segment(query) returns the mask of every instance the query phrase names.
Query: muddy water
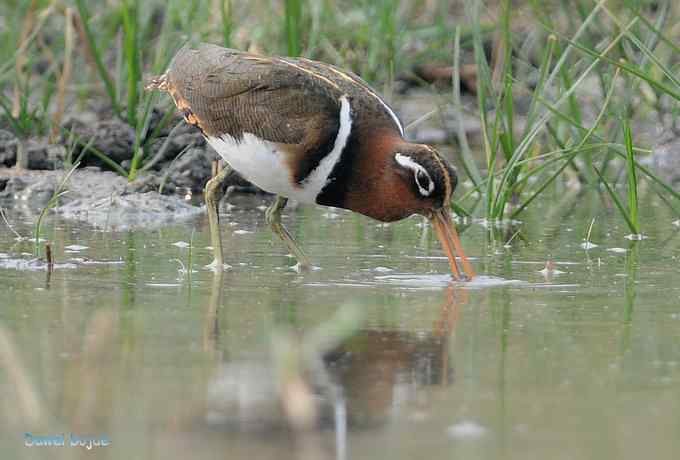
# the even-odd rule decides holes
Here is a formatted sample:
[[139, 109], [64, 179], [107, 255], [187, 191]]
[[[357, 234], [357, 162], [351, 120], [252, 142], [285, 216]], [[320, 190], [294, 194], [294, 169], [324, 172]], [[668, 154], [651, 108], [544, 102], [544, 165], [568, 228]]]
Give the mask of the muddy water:
[[[234, 267], [219, 278], [202, 267], [211, 261], [205, 217], [153, 229], [121, 232], [97, 229], [51, 216], [45, 225], [58, 265], [49, 280], [40, 262], [31, 261], [32, 243], [19, 241], [2, 225], [0, 244], [0, 458], [129, 458], [376, 459], [447, 458], [488, 459], [674, 458], [680, 450], [680, 233], [673, 215], [649, 199], [643, 223], [648, 240], [628, 242], [622, 221], [604, 208], [597, 194], [554, 200], [529, 212], [517, 227], [471, 223], [463, 229], [463, 242], [481, 277], [470, 285], [449, 284], [446, 274], [448, 264], [430, 230], [418, 217], [388, 227], [342, 211], [307, 207], [287, 212], [285, 219], [319, 269], [303, 275], [287, 268], [294, 264], [265, 227], [261, 198], [236, 197], [222, 216], [228, 262]], [[35, 213], [16, 207], [7, 216], [20, 234], [31, 234]], [[65, 435], [65, 447], [25, 447], [27, 435]], [[107, 440], [111, 445], [90, 451], [68, 445], [73, 436]], [[596, 246], [585, 252], [581, 244], [592, 217], [597, 217], [590, 239]], [[553, 270], [543, 271], [547, 260], [555, 262]]]

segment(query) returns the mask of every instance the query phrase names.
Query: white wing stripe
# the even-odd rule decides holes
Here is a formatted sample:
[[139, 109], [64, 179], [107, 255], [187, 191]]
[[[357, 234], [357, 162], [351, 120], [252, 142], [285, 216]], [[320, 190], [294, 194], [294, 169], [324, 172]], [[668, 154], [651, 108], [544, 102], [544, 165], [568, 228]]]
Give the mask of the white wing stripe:
[[403, 136], [404, 134], [404, 128], [401, 122], [393, 110], [388, 106], [386, 102], [383, 101], [380, 97], [375, 94], [373, 94], [380, 102], [388, 112], [394, 120], [398, 127], [401, 135]]
[[332, 150], [320, 161], [316, 169], [313, 170], [301, 184], [305, 190], [310, 189], [314, 191], [316, 196], [327, 184], [331, 173], [336, 164], [340, 159], [342, 153], [347, 143], [352, 127], [351, 109], [349, 101], [345, 94], [340, 99], [341, 104], [340, 113], [340, 124]]

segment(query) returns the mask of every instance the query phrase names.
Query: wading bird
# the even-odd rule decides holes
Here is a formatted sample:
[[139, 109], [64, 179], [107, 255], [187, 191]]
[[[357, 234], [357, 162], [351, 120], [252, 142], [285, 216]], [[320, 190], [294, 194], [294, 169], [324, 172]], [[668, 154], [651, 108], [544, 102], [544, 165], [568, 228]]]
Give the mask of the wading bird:
[[[403, 127], [395, 113], [374, 90], [356, 75], [331, 65], [302, 58], [266, 57], [203, 43], [195, 49], [186, 46], [177, 53], [165, 74], [151, 79], [147, 87], [168, 92], [188, 123], [199, 129], [208, 142], [227, 163], [226, 167], [206, 184], [205, 196], [216, 267], [222, 269], [223, 255], [217, 208], [223, 189], [222, 184], [233, 171], [277, 197], [266, 213], [267, 222], [296, 257], [301, 266], [309, 266], [309, 261], [301, 248], [281, 223], [281, 213], [288, 199], [347, 209], [384, 222], [396, 221], [415, 214], [422, 214], [429, 218], [445, 250], [455, 279], [473, 278], [474, 272], [463, 251], [450, 214], [449, 203], [457, 181], [455, 170], [431, 146], [406, 142]], [[456, 255], [460, 257], [464, 274], [459, 270]]]

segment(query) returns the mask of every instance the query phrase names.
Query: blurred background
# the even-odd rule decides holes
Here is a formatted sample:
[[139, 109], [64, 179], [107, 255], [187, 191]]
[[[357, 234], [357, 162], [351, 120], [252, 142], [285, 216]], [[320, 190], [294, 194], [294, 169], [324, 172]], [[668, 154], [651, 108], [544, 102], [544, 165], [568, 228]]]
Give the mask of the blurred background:
[[[77, 1], [0, 0], [0, 458], [289, 458], [294, 459], [415, 458], [672, 458], [680, 448], [680, 341], [680, 193], [680, 116], [680, 3], [674, 0], [379, 1]], [[263, 211], [272, 199], [239, 179], [220, 209], [229, 272], [216, 274], [204, 268], [213, 257], [200, 193], [218, 157], [195, 130], [182, 121], [169, 97], [143, 90], [145, 78], [162, 73], [180, 46], [203, 41], [264, 54], [298, 55], [335, 64], [359, 74], [383, 95], [404, 121], [408, 138], [433, 144], [456, 165], [461, 180], [452, 204], [465, 249], [480, 276], [471, 284], [450, 283], [446, 258], [427, 224], [419, 216], [386, 225], [337, 209], [290, 205], [284, 214], [285, 223], [305, 248], [317, 269], [302, 275], [267, 227]], [[97, 449], [24, 447], [25, 432], [41, 435], [76, 434], [110, 438], [111, 446]]]

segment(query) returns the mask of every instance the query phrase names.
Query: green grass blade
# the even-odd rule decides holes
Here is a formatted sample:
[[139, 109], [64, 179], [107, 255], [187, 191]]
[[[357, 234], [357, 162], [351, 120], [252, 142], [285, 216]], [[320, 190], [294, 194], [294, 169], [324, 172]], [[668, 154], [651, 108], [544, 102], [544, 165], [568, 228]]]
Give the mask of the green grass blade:
[[[484, 49], [482, 37], [482, 28], [480, 22], [480, 2], [471, 0], [466, 1], [466, 9], [471, 16], [474, 57], [477, 70], [477, 96], [480, 121], [480, 127], [483, 141], [483, 145], [486, 158], [487, 174], [492, 178], [496, 168], [496, 151], [494, 135], [490, 139], [489, 126], [487, 115], [487, 97], [493, 93], [493, 85], [491, 79], [491, 73]], [[486, 200], [486, 213], [488, 218], [491, 218], [493, 214], [493, 200], [495, 187], [494, 180], [492, 179], [487, 181]], [[494, 128], [498, 125], [494, 122]]]
[[101, 52], [97, 44], [89, 24], [90, 17], [85, 4], [84, 0], [75, 0], [76, 6], [81, 19], [83, 30], [87, 44], [92, 52], [96, 68], [100, 77], [103, 82], [112, 107], [117, 116], [121, 116], [122, 114], [113, 82], [109, 74], [104, 65]]
[[233, 14], [232, 4], [231, 0], [222, 0], [219, 2], [221, 19], [222, 30], [223, 46], [228, 48], [231, 47], [231, 37], [233, 29], [233, 21], [232, 12]]
[[[619, 72], [617, 69], [608, 92], [599, 113], [590, 129], [585, 134], [577, 146], [573, 149], [573, 153], [564, 164], [529, 197], [518, 209], [513, 212], [512, 217], [516, 217], [520, 213], [544, 191], [550, 183], [551, 183], [570, 165], [577, 154], [581, 152], [583, 148], [594, 134], [605, 114], [612, 98]], [[553, 108], [549, 104], [545, 103], [551, 109], [558, 113], [560, 112]], [[593, 168], [595, 166], [591, 164]]]
[[[504, 189], [511, 177], [515, 163], [522, 159], [540, 131], [550, 119], [555, 111], [548, 111], [538, 119], [525, 138], [521, 141], [507, 165], [498, 187], [499, 192]], [[596, 57], [594, 61], [585, 70], [569, 89], [564, 91], [553, 107], [559, 107], [580, 85], [583, 81], [600, 62], [601, 57]], [[608, 53], [621, 39], [629, 26], [630, 27], [636, 22], [634, 20], [625, 28], [611, 41], [602, 54]], [[556, 113], [560, 111], [555, 108]]]
[[[634, 163], [636, 168], [644, 174], [650, 179], [657, 184], [667, 193], [675, 198], [675, 199], [680, 200], [680, 193], [676, 192], [673, 188], [661, 179], [655, 174], [635, 160]], [[627, 155], [615, 149], [613, 151], [618, 155], [625, 159], [627, 158]]]
[[[644, 55], [647, 58], [657, 66], [663, 73], [676, 87], [680, 89], [680, 80], [675, 76], [674, 72], [662, 63], [653, 52], [653, 51], [644, 44], [629, 30], [627, 33], [627, 37]], [[604, 10], [617, 25], [621, 26], [621, 24], [617, 17], [606, 8]], [[635, 18], [640, 18], [641, 14], [637, 14]]]
[[542, 95], [544, 90], [546, 81], [554, 53], [557, 38], [551, 34], [548, 38], [548, 42], [542, 58], [539, 73], [539, 78], [536, 86], [532, 94], [530, 105], [526, 117], [526, 123], [522, 138], [526, 137], [529, 129], [534, 124], [536, 112], [536, 108], [538, 104], [538, 95]]
[[651, 31], [656, 34], [658, 38], [673, 50], [676, 55], [680, 54], [680, 46], [664, 34], [642, 14], [639, 14], [639, 11], [635, 10], [634, 12], [642, 23]]
[[544, 191], [567, 167], [573, 159], [580, 152], [574, 151], [563, 163], [558, 170], [551, 175], [542, 185], [537, 188], [531, 196], [527, 199], [515, 210], [513, 212], [510, 217], [515, 218], [534, 201], [537, 197], [541, 195]]
[[148, 130], [150, 123], [154, 97], [157, 93], [153, 92], [147, 94], [145, 103], [143, 116], [136, 127], [135, 134], [135, 140], [133, 148], [133, 156], [131, 162], [130, 170], [128, 174], [128, 180], [132, 181], [136, 179], [138, 170], [142, 163], [144, 154], [144, 147], [143, 143], [147, 136]]
[[37, 258], [39, 251], [39, 243], [42, 225], [42, 222], [47, 212], [57, 204], [60, 197], [64, 195], [67, 191], [65, 189], [66, 185], [80, 164], [76, 163], [68, 170], [54, 191], [51, 197], [45, 207], [43, 207], [37, 219], [34, 229], [34, 253]]
[[638, 195], [637, 191], [638, 187], [637, 182], [635, 163], [633, 147], [632, 134], [628, 119], [624, 118], [623, 122], [625, 146], [626, 146], [627, 162], [628, 194], [629, 210], [630, 218], [635, 227], [639, 229], [638, 212]]
[[[499, 139], [500, 145], [506, 162], [512, 158], [515, 148], [514, 133], [514, 103], [512, 91], [512, 76], [509, 70], [505, 77], [504, 94], [505, 130], [500, 134]], [[515, 190], [515, 183], [520, 170], [516, 164], [510, 174], [510, 175], [499, 201], [494, 202], [494, 210], [493, 214], [495, 218], [502, 218], [508, 201]]]
[[[564, 160], [569, 162], [580, 152], [572, 148], [560, 148], [560, 149], [549, 152], [530, 158], [526, 158], [521, 160], [516, 163], [517, 166], [524, 166], [534, 161], [541, 161], [541, 164], [530, 169], [517, 180], [518, 184], [526, 182], [531, 177], [535, 176], [555, 164]], [[484, 178], [478, 186], [469, 188], [464, 194], [459, 197], [458, 201], [461, 202], [466, 200], [473, 194], [477, 193], [481, 194], [489, 179], [497, 178], [501, 176], [505, 173], [505, 169], [495, 172], [493, 177], [491, 176]], [[622, 145], [605, 142], [599, 143], [590, 143], [580, 148], [580, 151], [595, 151], [599, 149], [610, 149], [619, 148], [623, 149]], [[520, 212], [516, 211], [510, 216], [513, 218]]]
[[[629, 63], [611, 58], [605, 55], [605, 52], [599, 53], [569, 39], [564, 37], [561, 37], [569, 42], [575, 47], [594, 58], [599, 59], [617, 67], [643, 80], [656, 89], [666, 94], [679, 101], [680, 101], [680, 92], [673, 89], [663, 83], [652, 78], [643, 70], [636, 66]], [[637, 17], [632, 20], [637, 22]], [[557, 34], [556, 30], [552, 32]]]
[[140, 61], [138, 39], [138, 13], [136, 4], [133, 1], [132, 5], [129, 0], [124, 0], [121, 7], [123, 25], [124, 41], [124, 52], [127, 68], [127, 122], [133, 126], [137, 126], [138, 86], [141, 79]]
[[[75, 136], [74, 143], [79, 145], [82, 149], [80, 156], [82, 158], [88, 154], [92, 154], [114, 171], [124, 177], [128, 177], [128, 172], [105, 154], [92, 146], [93, 138], [86, 142]], [[69, 134], [71, 133], [64, 128], [61, 129], [64, 134]]]
[[[38, 19], [35, 25], [30, 32], [25, 38], [22, 43], [16, 43], [16, 49], [12, 48], [11, 53], [0, 66], [0, 82], [4, 81], [10, 71], [16, 64], [16, 59], [25, 54], [36, 38], [49, 18], [53, 16], [54, 9], [58, 7], [58, 3], [54, 2], [38, 14]], [[0, 34], [8, 29], [7, 24], [11, 20], [4, 16], [3, 26], [3, 30]], [[13, 32], [15, 36], [19, 36], [19, 31], [18, 29]], [[11, 47], [13, 43], [9, 42]]]
[[[567, 150], [566, 144], [560, 139], [558, 134], [552, 124], [548, 123], [546, 126], [546, 130], [549, 135], [560, 149]], [[580, 167], [571, 159], [569, 165], [572, 168], [579, 178], [580, 182], [583, 183], [588, 182]]]
[[[572, 39], [575, 43], [583, 35], [599, 13], [602, 7], [606, 2], [608, 0], [600, 0], [583, 22], [574, 35]], [[547, 88], [551, 87], [552, 83], [566, 62], [574, 46], [568, 43], [569, 46], [562, 52], [547, 80], [545, 84]], [[559, 35], [553, 32], [553, 26], [544, 23], [543, 25], [553, 36], [558, 37]]]
[[[647, 177], [663, 189], [663, 191], [670, 195], [677, 200], [680, 200], [680, 193], [675, 190], [645, 166], [640, 164], [636, 159], [634, 163], [637, 170], [643, 173]], [[627, 161], [628, 157], [625, 151], [625, 146], [621, 146], [618, 144], [612, 143], [608, 143], [600, 136], [594, 133], [593, 132], [592, 138], [600, 142], [606, 143], [606, 146], [610, 148], [611, 151], [625, 161]], [[633, 151], [648, 153], [650, 152], [639, 148], [633, 147]], [[563, 117], [563, 120], [573, 123], [575, 122], [567, 117]], [[578, 126], [576, 127], [582, 130], [586, 130], [586, 128], [582, 126]]]
[[626, 222], [629, 228], [633, 234], [640, 234], [639, 229], [636, 225], [631, 219], [631, 217], [618, 196], [598, 169], [597, 167], [593, 166], [593, 168], [602, 183], [605, 187], [622, 216]]
[[16, 120], [12, 114], [11, 104], [6, 100], [4, 96], [0, 92], [0, 106], [5, 113], [5, 118], [11, 126], [15, 133], [15, 134], [20, 135], [25, 134], [23, 126]]
[[[582, 120], [582, 116], [581, 112], [575, 93], [572, 92], [567, 99], [567, 104], [568, 110], [572, 118], [573, 118], [580, 124]], [[572, 87], [573, 83], [569, 70], [565, 65], [560, 70], [560, 76], [564, 87], [568, 88]]]
[[301, 39], [300, 35], [302, 12], [301, 0], [285, 0], [285, 6], [284, 10], [285, 18], [285, 30], [287, 45], [287, 54], [290, 56], [299, 56], [301, 52]]
[[470, 211], [469, 211], [462, 206], [457, 203], [453, 201], [449, 204], [453, 210], [457, 215], [465, 217], [470, 217], [471, 215]]
[[453, 88], [453, 102], [454, 110], [457, 115], [457, 136], [461, 151], [461, 158], [464, 170], [475, 186], [479, 185], [482, 181], [481, 174], [473, 158], [472, 152], [469, 145], [466, 132], [463, 123], [463, 115], [462, 117], [463, 107], [460, 92], [460, 27], [456, 27], [454, 37], [453, 78], [452, 86]]

